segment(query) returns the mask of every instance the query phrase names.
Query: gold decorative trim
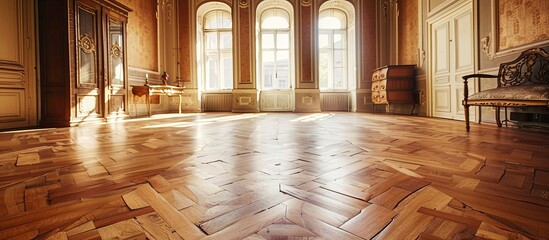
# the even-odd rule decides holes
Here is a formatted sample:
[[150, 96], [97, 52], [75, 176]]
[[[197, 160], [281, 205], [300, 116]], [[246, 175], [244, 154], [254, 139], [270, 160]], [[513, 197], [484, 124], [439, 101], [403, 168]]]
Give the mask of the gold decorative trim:
[[301, 3], [302, 6], [306, 6], [307, 7], [312, 5], [312, 0], [302, 0]]
[[169, 1], [166, 1], [165, 5], [166, 7], [166, 11], [168, 23], [172, 24], [173, 14], [173, 4], [171, 0], [167, 0]]
[[87, 34], [84, 34], [80, 36], [79, 41], [79, 46], [82, 51], [89, 54], [95, 52], [95, 42], [93, 38]]
[[490, 36], [487, 36], [481, 39], [482, 49], [483, 53], [487, 56], [489, 60], [493, 60], [494, 56], [493, 52], [492, 51], [491, 45], [491, 40]]
[[111, 55], [113, 58], [118, 60], [122, 58], [123, 52], [122, 54], [122, 49], [119, 45], [118, 42], [115, 42], [111, 47], [111, 52], [110, 50]]
[[241, 8], [245, 8], [249, 7], [249, 0], [239, 0], [239, 7]]
[[389, 4], [388, 2], [384, 2], [383, 5], [383, 12], [384, 22], [388, 22], [389, 10]]

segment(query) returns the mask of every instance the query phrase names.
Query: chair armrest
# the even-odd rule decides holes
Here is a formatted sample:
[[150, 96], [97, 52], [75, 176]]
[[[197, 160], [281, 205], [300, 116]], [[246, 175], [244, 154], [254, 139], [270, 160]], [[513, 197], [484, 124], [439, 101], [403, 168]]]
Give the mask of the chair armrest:
[[499, 77], [495, 75], [483, 74], [470, 74], [462, 77], [464, 80], [464, 94], [463, 105], [467, 105], [468, 97], [469, 93], [468, 92], [468, 79], [471, 78], [497, 78]]
[[468, 74], [470, 75], [466, 75], [462, 77], [466, 82], [469, 78], [495, 78], [499, 77], [497, 75], [483, 74]]

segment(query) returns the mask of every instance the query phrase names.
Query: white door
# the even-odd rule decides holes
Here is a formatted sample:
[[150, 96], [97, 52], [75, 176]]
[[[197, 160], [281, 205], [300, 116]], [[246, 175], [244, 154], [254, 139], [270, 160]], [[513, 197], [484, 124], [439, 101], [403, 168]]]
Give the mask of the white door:
[[[473, 24], [473, 17], [471, 4], [469, 3], [458, 9], [447, 13], [430, 24], [430, 45], [431, 53], [430, 57], [431, 61], [430, 68], [431, 104], [432, 115], [436, 117], [463, 120], [464, 116], [463, 107], [461, 103], [463, 98], [463, 83], [462, 76], [473, 73], [474, 69]], [[469, 84], [469, 92], [474, 92], [474, 84]], [[474, 112], [471, 112], [471, 119], [475, 119]]]
[[36, 86], [34, 38], [34, 1], [20, 0], [0, 0], [0, 32], [2, 37], [0, 37], [0, 129], [27, 127], [37, 125], [37, 99]]

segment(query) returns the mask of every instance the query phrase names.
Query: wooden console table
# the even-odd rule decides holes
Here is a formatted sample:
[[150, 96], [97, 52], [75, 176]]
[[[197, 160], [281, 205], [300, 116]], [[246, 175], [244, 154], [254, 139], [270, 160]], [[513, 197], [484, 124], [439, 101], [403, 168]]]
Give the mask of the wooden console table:
[[149, 118], [151, 115], [150, 96], [155, 95], [164, 95], [169, 96], [178, 95], [179, 99], [179, 115], [182, 111], [182, 96], [184, 92], [184, 87], [173, 86], [167, 85], [145, 85], [143, 86], [132, 86], [132, 91], [133, 95], [140, 96], [146, 95], [146, 101], [148, 112]]

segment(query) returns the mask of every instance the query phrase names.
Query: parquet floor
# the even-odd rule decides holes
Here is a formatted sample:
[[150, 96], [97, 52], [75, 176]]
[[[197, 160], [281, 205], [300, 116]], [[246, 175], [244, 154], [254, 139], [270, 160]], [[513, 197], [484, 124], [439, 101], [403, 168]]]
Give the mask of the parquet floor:
[[549, 135], [487, 125], [473, 125], [470, 133], [465, 131], [463, 122], [419, 117], [356, 113], [313, 114], [275, 113], [248, 114], [208, 113], [204, 114], [158, 115], [151, 119], [139, 119], [107, 124], [85, 125], [77, 127], [0, 133], [0, 239], [327, 239], [549, 239]]

